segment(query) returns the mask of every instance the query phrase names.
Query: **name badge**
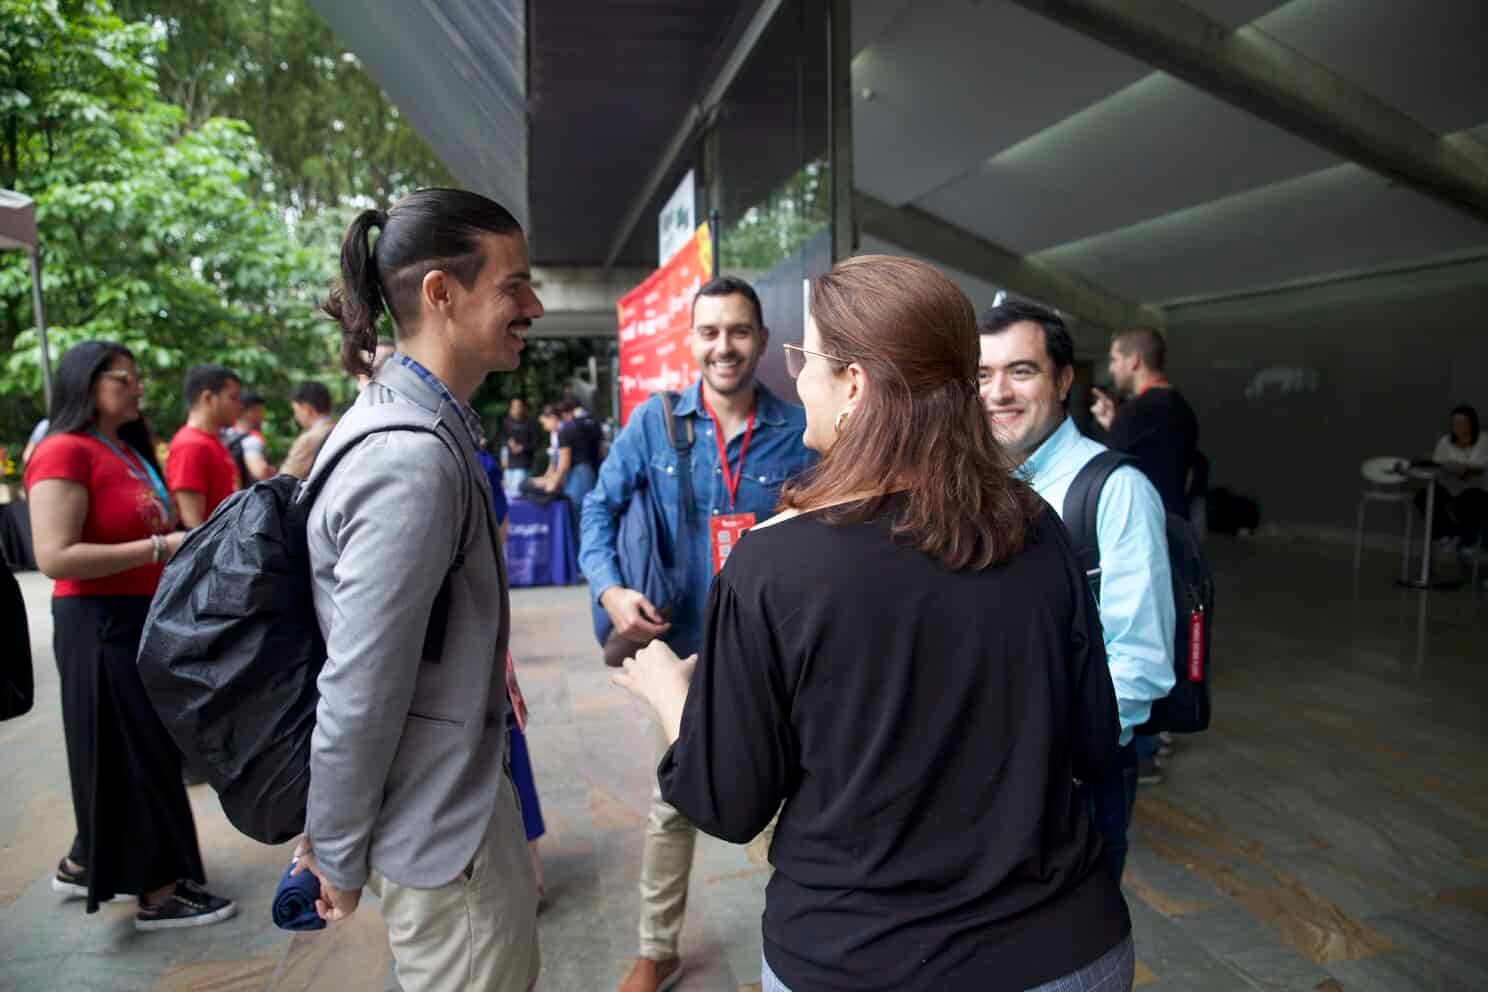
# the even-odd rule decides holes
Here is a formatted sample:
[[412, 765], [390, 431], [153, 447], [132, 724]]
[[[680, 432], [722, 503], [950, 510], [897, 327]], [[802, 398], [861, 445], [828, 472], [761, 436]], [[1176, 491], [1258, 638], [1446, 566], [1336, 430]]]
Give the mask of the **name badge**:
[[710, 544], [712, 551], [713, 574], [718, 575], [732, 551], [742, 537], [756, 522], [756, 515], [752, 513], [739, 513], [710, 516]]

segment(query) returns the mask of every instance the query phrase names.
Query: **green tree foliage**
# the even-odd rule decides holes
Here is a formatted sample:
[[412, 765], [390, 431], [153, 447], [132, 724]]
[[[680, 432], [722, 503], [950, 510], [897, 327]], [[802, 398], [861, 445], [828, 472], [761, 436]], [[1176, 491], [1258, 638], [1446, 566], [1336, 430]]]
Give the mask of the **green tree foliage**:
[[162, 97], [184, 109], [190, 127], [217, 115], [248, 121], [270, 161], [268, 191], [291, 209], [310, 212], [337, 207], [349, 199], [369, 199], [383, 205], [420, 186], [454, 185], [453, 178], [306, 0], [116, 0], [116, 8], [125, 19], [147, 21], [163, 27], [169, 41], [158, 62]]
[[726, 268], [766, 271], [795, 252], [815, 234], [830, 224], [830, 166], [825, 160], [816, 160], [808, 163], [788, 178], [766, 201], [751, 207], [731, 224], [726, 224], [720, 242], [720, 264]]
[[[290, 226], [284, 208], [262, 196], [271, 168], [245, 123], [213, 116], [192, 123], [182, 108], [161, 98], [156, 71], [166, 40], [158, 24], [122, 21], [103, 0], [0, 0], [0, 183], [34, 197], [44, 251], [47, 302], [53, 361], [69, 344], [88, 339], [115, 339], [134, 350], [147, 381], [147, 402], [153, 427], [164, 435], [185, 418], [179, 383], [187, 366], [213, 360], [237, 369], [249, 386], [279, 399], [309, 370], [327, 370], [334, 354], [333, 334], [315, 308], [332, 275], [335, 254], [326, 244], [332, 224]], [[41, 381], [26, 262], [18, 252], [0, 259], [0, 438], [18, 440], [41, 413]], [[282, 415], [282, 402], [271, 402], [271, 415]]]

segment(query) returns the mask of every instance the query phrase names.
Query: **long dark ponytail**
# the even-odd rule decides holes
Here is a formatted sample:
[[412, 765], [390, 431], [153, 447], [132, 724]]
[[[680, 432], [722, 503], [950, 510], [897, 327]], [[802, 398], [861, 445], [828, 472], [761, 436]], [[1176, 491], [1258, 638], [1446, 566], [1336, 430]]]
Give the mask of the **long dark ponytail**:
[[388, 215], [380, 210], [364, 210], [354, 219], [343, 241], [340, 252], [341, 283], [333, 289], [322, 309], [341, 324], [341, 356], [343, 367], [352, 375], [371, 374], [371, 365], [367, 355], [375, 352], [378, 339], [377, 324], [384, 312], [385, 304], [377, 277], [370, 238], [372, 229], [384, 229]]
[[[367, 209], [354, 218], [340, 250], [341, 281], [323, 305], [323, 310], [340, 323], [342, 332], [341, 358], [344, 368], [353, 375], [371, 374], [370, 355], [375, 352], [378, 339], [377, 324], [386, 309], [390, 313], [400, 338], [416, 332], [418, 297], [425, 275], [438, 268], [469, 287], [485, 263], [477, 237], [484, 234], [518, 234], [523, 229], [512, 214], [489, 198], [464, 190], [428, 187], [408, 195], [386, 212]], [[380, 232], [374, 245], [370, 239], [374, 228]]]

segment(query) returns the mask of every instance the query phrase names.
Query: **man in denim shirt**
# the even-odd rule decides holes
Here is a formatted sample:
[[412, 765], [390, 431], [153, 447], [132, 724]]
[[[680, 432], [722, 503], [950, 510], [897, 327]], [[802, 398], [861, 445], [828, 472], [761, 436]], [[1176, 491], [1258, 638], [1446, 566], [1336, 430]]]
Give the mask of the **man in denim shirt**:
[[[1099, 615], [1119, 712], [1121, 753], [1118, 769], [1104, 781], [1089, 784], [1095, 822], [1105, 845], [1108, 862], [1119, 883], [1126, 855], [1128, 826], [1138, 783], [1132, 729], [1148, 720], [1153, 702], [1166, 696], [1175, 683], [1172, 653], [1175, 624], [1164, 507], [1156, 489], [1138, 468], [1123, 465], [1109, 476], [1098, 497], [1096, 534], [1102, 568]], [[1073, 342], [1059, 316], [1033, 304], [1009, 302], [989, 310], [981, 319], [980, 391], [993, 431], [1035, 490], [1062, 516], [1066, 494], [1079, 471], [1106, 448], [1080, 434], [1066, 409], [1073, 378]]]
[[[690, 348], [702, 376], [676, 401], [676, 416], [693, 421], [695, 439], [690, 456], [694, 514], [687, 526], [687, 544], [678, 551], [687, 575], [687, 591], [667, 622], [641, 592], [623, 587], [617, 543], [618, 521], [642, 481], [658, 496], [674, 534], [680, 505], [676, 456], [668, 437], [662, 403], [654, 396], [636, 409], [600, 468], [596, 486], [583, 503], [580, 564], [593, 593], [621, 636], [641, 644], [659, 636], [682, 657], [697, 653], [701, 642], [703, 612], [711, 580], [720, 562], [714, 547], [729, 547], [749, 524], [772, 516], [783, 482], [810, 465], [813, 458], [801, 443], [806, 420], [802, 408], [782, 401], [754, 378], [769, 338], [757, 294], [746, 281], [722, 276], [702, 286], [694, 300]], [[677, 945], [684, 917], [696, 831], [690, 823], [662, 799], [654, 783], [641, 876], [640, 954], [620, 992], [657, 992], [673, 987], [682, 977]]]

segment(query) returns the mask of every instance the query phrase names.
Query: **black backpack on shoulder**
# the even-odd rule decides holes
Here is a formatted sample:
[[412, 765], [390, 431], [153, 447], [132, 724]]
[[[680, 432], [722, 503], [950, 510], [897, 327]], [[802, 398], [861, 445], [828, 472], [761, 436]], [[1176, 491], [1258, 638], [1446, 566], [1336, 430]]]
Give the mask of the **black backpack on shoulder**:
[[[1209, 674], [1215, 595], [1213, 576], [1196, 532], [1187, 520], [1171, 512], [1166, 514], [1166, 533], [1176, 615], [1173, 648], [1176, 683], [1167, 697], [1154, 702], [1149, 720], [1135, 731], [1146, 736], [1160, 732], [1193, 733], [1208, 729], [1211, 713]], [[1123, 465], [1137, 466], [1134, 459], [1120, 452], [1107, 450], [1094, 458], [1079, 471], [1065, 496], [1063, 518], [1098, 603], [1100, 599], [1101, 566], [1097, 530], [1099, 495], [1110, 474]]]
[[[184, 757], [207, 776], [234, 828], [262, 843], [278, 845], [304, 831], [310, 772], [309, 757], [318, 701], [317, 680], [327, 656], [314, 607], [306, 528], [311, 505], [340, 458], [368, 436], [392, 430], [419, 431], [439, 436], [456, 458], [462, 458], [434, 415], [402, 403], [371, 408], [355, 427], [355, 433], [324, 465], [317, 463], [305, 483], [284, 474], [254, 484], [226, 499], [203, 525], [192, 531], [166, 566], [149, 611], [138, 657], [139, 672], [152, 704]], [[449, 578], [433, 606], [421, 657], [435, 662], [442, 656]], [[464, 563], [457, 555], [451, 574]]]

